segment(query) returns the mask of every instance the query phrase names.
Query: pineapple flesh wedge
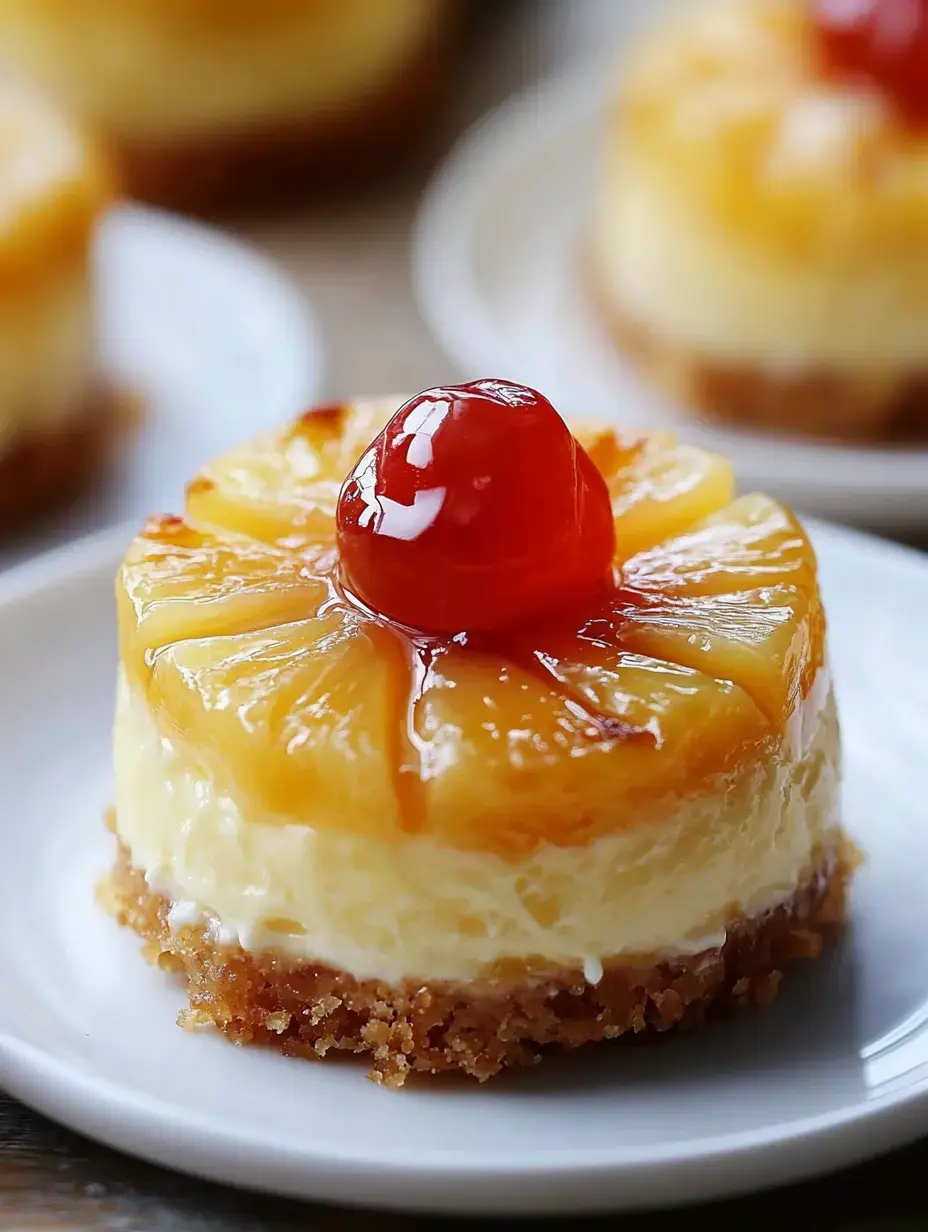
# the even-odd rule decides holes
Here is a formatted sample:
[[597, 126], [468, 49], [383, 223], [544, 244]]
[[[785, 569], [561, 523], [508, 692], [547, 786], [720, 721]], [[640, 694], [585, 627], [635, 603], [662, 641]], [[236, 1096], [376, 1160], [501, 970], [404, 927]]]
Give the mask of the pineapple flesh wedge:
[[662, 431], [621, 440], [613, 430], [582, 423], [572, 428], [607, 480], [616, 524], [618, 558], [623, 561], [687, 529], [701, 519], [717, 512], [733, 500], [735, 489], [732, 466], [728, 459], [698, 448], [680, 444], [672, 434]]
[[796, 586], [807, 592], [816, 589], [816, 563], [804, 532], [794, 516], [771, 498], [755, 493], [739, 499], [649, 551], [643, 551], [625, 562], [623, 577], [626, 588], [663, 595], [711, 595], [782, 584]]
[[508, 856], [520, 856], [543, 840], [566, 846], [581, 845], [642, 820], [651, 804], [663, 809], [670, 794], [682, 796], [758, 752], [770, 738], [769, 725], [747, 694], [733, 685], [669, 663], [627, 653], [613, 653], [598, 664], [558, 663], [547, 680], [504, 659], [454, 647], [437, 658], [415, 707], [415, 731], [425, 789], [427, 827], [453, 846], [492, 849]]
[[282, 431], [270, 432], [212, 462], [191, 481], [187, 493], [187, 510], [192, 519], [244, 533], [269, 543], [331, 541], [334, 537], [334, 520], [341, 483], [376, 434], [403, 402], [402, 398], [374, 400], [356, 408], [336, 405], [311, 410]]
[[246, 795], [258, 817], [285, 823], [298, 816], [309, 825], [324, 827], [340, 816], [375, 832], [402, 826], [395, 787], [397, 669], [402, 667], [402, 650], [397, 639], [340, 608], [327, 614], [271, 629], [185, 641], [166, 646], [155, 657], [149, 698], [163, 730], [197, 752], [224, 793]]
[[134, 683], [145, 689], [160, 729], [206, 767], [251, 817], [371, 832], [433, 834], [451, 845], [514, 857], [543, 840], [570, 846], [643, 818], [650, 805], [760, 764], [776, 747], [824, 662], [824, 624], [812, 546], [792, 515], [764, 496], [733, 499], [731, 467], [725, 460], [660, 434], [624, 437], [603, 426], [573, 426], [609, 484], [616, 521], [620, 586], [604, 608], [583, 613], [571, 629], [536, 629], [495, 646], [411, 639], [344, 602], [337, 587], [333, 515], [341, 480], [400, 401], [396, 399], [309, 413], [290, 428], [222, 457], [192, 482], [186, 517], [152, 522], [131, 548], [118, 584], [122, 654]]
[[629, 621], [622, 634], [623, 645], [642, 653], [664, 657], [719, 678], [732, 680], [748, 692], [773, 723], [783, 724], [810, 687], [824, 660], [825, 623], [812, 547], [796, 519], [773, 500], [757, 494], [744, 497], [697, 525], [692, 530], [628, 561], [623, 572], [623, 601], [615, 612]]
[[330, 591], [324, 577], [315, 571], [320, 554], [297, 555], [267, 546], [250, 538], [192, 525], [178, 516], [151, 519], [129, 549], [117, 582], [117, 613], [123, 663], [131, 670], [144, 670], [156, 650], [177, 640], [208, 637], [272, 626], [315, 613]]

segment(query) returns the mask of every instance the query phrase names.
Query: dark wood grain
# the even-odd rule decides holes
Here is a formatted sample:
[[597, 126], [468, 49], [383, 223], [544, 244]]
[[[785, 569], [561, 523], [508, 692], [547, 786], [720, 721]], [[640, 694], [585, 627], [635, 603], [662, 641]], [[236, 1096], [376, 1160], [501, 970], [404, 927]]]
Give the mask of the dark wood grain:
[[[228, 1190], [149, 1166], [93, 1144], [36, 1115], [9, 1098], [0, 1096], [0, 1230], [7, 1232], [84, 1229], [106, 1232], [213, 1232], [233, 1228], [238, 1232], [296, 1232], [300, 1229], [351, 1232], [376, 1226], [379, 1232], [433, 1228], [503, 1228], [504, 1221], [441, 1220], [312, 1206]], [[841, 1232], [901, 1232], [928, 1227], [928, 1192], [924, 1183], [928, 1154], [927, 1142], [822, 1181], [698, 1209], [699, 1218], [718, 1232], [763, 1232], [790, 1227]], [[641, 1217], [610, 1217], [532, 1221], [554, 1229], [623, 1229], [641, 1226]], [[689, 1225], [693, 1213], [668, 1211], [647, 1216], [648, 1232], [664, 1232]]]

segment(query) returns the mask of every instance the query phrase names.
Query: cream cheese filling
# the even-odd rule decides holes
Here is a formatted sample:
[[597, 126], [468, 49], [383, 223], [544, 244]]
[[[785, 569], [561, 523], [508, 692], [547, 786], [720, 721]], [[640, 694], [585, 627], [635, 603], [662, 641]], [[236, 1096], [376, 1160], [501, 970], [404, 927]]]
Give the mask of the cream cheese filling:
[[807, 874], [817, 853], [837, 839], [839, 737], [833, 695], [806, 703], [818, 709], [799, 725], [807, 734], [801, 749], [749, 767], [717, 783], [715, 790], [672, 802], [665, 821], [609, 835], [585, 847], [542, 846], [515, 863], [490, 853], [458, 850], [417, 835], [397, 843], [301, 825], [297, 817], [288, 826], [245, 815], [186, 751], [158, 731], [143, 693], [122, 677], [119, 683], [115, 740], [117, 833], [152, 889], [172, 899], [170, 922], [175, 929], [207, 920], [216, 939], [252, 950], [276, 948], [295, 960], [324, 964], [361, 978], [463, 980], [479, 977], [495, 965], [529, 960], [551, 965], [583, 965], [590, 979], [598, 979], [607, 958], [692, 953], [723, 941], [727, 913], [758, 914], [787, 898]]

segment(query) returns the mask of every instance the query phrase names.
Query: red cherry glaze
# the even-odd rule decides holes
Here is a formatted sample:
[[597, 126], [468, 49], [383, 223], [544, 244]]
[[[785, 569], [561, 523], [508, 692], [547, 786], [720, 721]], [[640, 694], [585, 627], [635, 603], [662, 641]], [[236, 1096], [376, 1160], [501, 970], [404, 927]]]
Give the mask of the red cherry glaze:
[[405, 403], [369, 447], [342, 487], [337, 512], [338, 543], [344, 582], [366, 606], [396, 622], [429, 633], [487, 632], [511, 627], [593, 592], [610, 577], [616, 539], [606, 481], [548, 401], [531, 388], [494, 379], [428, 390]]
[[867, 82], [881, 90], [909, 122], [928, 124], [928, 0], [810, 0], [812, 19], [827, 71], [838, 78]]

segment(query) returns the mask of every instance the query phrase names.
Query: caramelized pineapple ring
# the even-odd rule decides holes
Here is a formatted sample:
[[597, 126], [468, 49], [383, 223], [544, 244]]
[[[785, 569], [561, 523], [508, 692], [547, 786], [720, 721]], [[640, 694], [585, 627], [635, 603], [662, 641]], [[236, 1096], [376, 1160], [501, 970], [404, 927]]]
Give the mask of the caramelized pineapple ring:
[[366, 402], [352, 408], [336, 405], [312, 409], [282, 431], [268, 433], [226, 454], [201, 471], [188, 487], [186, 508], [192, 518], [243, 533], [269, 543], [334, 541], [336, 507], [341, 484], [366, 447], [404, 400], [398, 397]]
[[611, 431], [579, 424], [575, 430], [607, 480], [615, 514], [621, 585], [607, 603], [569, 627], [540, 627], [478, 646], [412, 638], [347, 604], [336, 587], [332, 519], [338, 483], [398, 404], [389, 402], [311, 412], [290, 428], [217, 460], [189, 489], [188, 520], [168, 519], [150, 524], [133, 546], [119, 578], [121, 649], [132, 687], [143, 690], [159, 728], [179, 749], [188, 749], [249, 816], [390, 838], [404, 833], [432, 836], [451, 847], [520, 858], [543, 842], [578, 847], [659, 814], [662, 802], [750, 777], [760, 765], [784, 759], [786, 722], [800, 709], [824, 660], [824, 625], [812, 548], [794, 517], [765, 496], [732, 500], [732, 476], [727, 462], [661, 434], [623, 439]]

